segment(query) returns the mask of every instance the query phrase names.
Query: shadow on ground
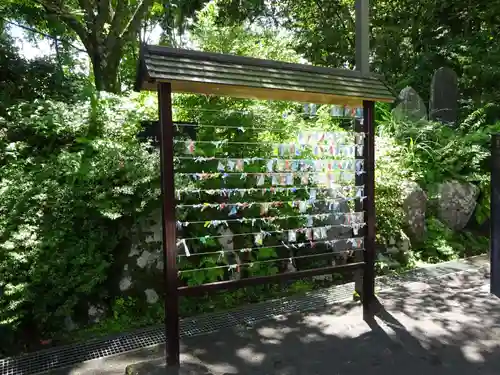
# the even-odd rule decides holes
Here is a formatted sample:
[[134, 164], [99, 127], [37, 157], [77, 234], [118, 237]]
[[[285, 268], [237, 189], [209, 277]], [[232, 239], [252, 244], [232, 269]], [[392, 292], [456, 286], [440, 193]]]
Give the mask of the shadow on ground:
[[[475, 271], [422, 282], [403, 283], [379, 294], [379, 304], [375, 305], [372, 313], [363, 317], [361, 306], [356, 303], [340, 303], [328, 306], [320, 299], [314, 301], [318, 307], [307, 312], [279, 315], [267, 320], [253, 321], [206, 335], [184, 338], [181, 344], [182, 364], [180, 374], [201, 375], [245, 374], [254, 375], [345, 375], [402, 373], [419, 375], [424, 374], [478, 374], [487, 375], [500, 374], [500, 300], [490, 295], [486, 287], [488, 282], [485, 272]], [[126, 366], [136, 362], [148, 360], [146, 367], [129, 367], [131, 374], [166, 374], [162, 363], [163, 345], [152, 348], [85, 363], [65, 370], [59, 370], [56, 374], [123, 374]]]
[[182, 348], [184, 362], [202, 364], [210, 373], [217, 374], [335, 375], [354, 374], [386, 374], [392, 370], [396, 373], [417, 374], [500, 374], [500, 301], [484, 290], [485, 277], [480, 273], [449, 277], [430, 283], [412, 283], [383, 293], [379, 296], [380, 304], [372, 317], [363, 322], [361, 309], [358, 305], [349, 303], [322, 308], [312, 312], [283, 316], [247, 327], [224, 330], [214, 334], [184, 340]]

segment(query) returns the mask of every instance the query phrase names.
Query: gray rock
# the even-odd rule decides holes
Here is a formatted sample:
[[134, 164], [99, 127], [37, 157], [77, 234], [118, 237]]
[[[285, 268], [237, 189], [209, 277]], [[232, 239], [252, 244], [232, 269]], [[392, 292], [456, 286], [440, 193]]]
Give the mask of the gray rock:
[[479, 193], [480, 192], [478, 187], [470, 183], [462, 183], [454, 180], [443, 183], [438, 186], [438, 196], [437, 203], [438, 213], [438, 218], [451, 229], [456, 230], [462, 230], [466, 226], [472, 215], [476, 206]]
[[150, 306], [156, 299], [162, 299], [164, 292], [164, 288], [162, 283], [158, 284], [158, 280], [162, 280], [163, 260], [162, 242], [154, 239], [161, 239], [161, 226], [157, 224], [161, 221], [161, 211], [155, 211], [153, 214], [138, 221], [129, 234], [128, 241], [123, 242], [123, 247], [114, 252], [114, 272], [110, 273], [108, 282], [114, 287], [108, 290], [108, 294], [111, 299], [118, 298], [133, 298], [136, 303], [141, 307]]
[[[345, 226], [340, 226], [345, 222], [345, 218], [342, 214], [352, 212], [347, 202], [342, 201], [331, 211], [326, 203], [318, 202], [316, 205], [316, 210], [313, 212], [322, 214], [330, 212], [334, 213], [340, 213], [339, 217], [334, 216], [330, 216], [325, 222], [326, 225], [332, 225], [333, 227], [328, 230], [327, 235], [327, 240], [331, 240], [339, 238], [343, 238], [352, 236], [352, 228]], [[330, 198], [334, 199], [339, 198], [339, 194], [332, 189], [330, 189], [325, 191], [325, 198], [329, 199]]]
[[70, 316], [67, 316], [66, 318], [65, 316], [64, 323], [66, 331], [70, 332], [73, 331], [78, 328], [78, 326], [73, 320]]
[[392, 264], [398, 260], [400, 261], [407, 260], [407, 259], [411, 252], [412, 247], [410, 239], [405, 232], [401, 230], [399, 233], [395, 233], [395, 237], [391, 237], [387, 240], [383, 239], [382, 246], [383, 246], [378, 253], [382, 255], [378, 260], [383, 261], [387, 264]]
[[123, 291], [121, 292], [128, 290], [132, 285], [132, 281], [130, 277], [129, 276], [125, 276], [120, 280], [119, 287], [120, 291]]
[[[331, 216], [326, 220], [325, 224], [334, 226], [327, 230], [327, 240], [335, 240], [345, 238], [353, 237], [353, 231], [351, 227], [341, 225], [345, 223], [345, 216], [341, 215], [339, 217]], [[341, 265], [346, 263], [348, 258], [352, 254], [349, 252], [342, 252], [350, 248], [348, 244], [344, 241], [340, 241], [335, 244], [333, 260], [332, 265]], [[342, 201], [337, 205], [332, 212], [335, 212], [341, 214], [345, 214], [351, 212], [351, 210], [347, 202]], [[318, 202], [316, 206], [318, 213], [323, 213], [330, 212], [328, 205], [323, 203]], [[337, 192], [331, 189], [326, 191], [325, 197], [334, 199], [339, 197]]]
[[91, 323], [96, 323], [100, 321], [104, 318], [106, 314], [106, 310], [104, 306], [96, 305], [90, 305], [88, 309], [88, 318]]
[[408, 86], [402, 89], [398, 97], [400, 103], [394, 108], [393, 113], [394, 117], [399, 120], [403, 120], [418, 121], [427, 119], [427, 109], [423, 100], [413, 88]]
[[405, 221], [407, 226], [408, 234], [415, 240], [419, 240], [423, 238], [425, 233], [425, 217], [428, 199], [427, 195], [421, 187], [416, 182], [408, 181], [402, 185], [402, 204], [405, 215]]
[[133, 246], [132, 244], [130, 251], [128, 255], [130, 257], [134, 257], [140, 254], [140, 250], [139, 250], [137, 245], [135, 243]]
[[400, 252], [406, 255], [411, 251], [411, 243], [410, 238], [409, 238], [406, 236], [404, 236], [404, 232], [397, 244], [397, 246]]
[[224, 250], [234, 250], [233, 233], [229, 228], [221, 228], [218, 230], [219, 234], [223, 237], [218, 237], [218, 241]]
[[159, 301], [159, 297], [157, 293], [154, 289], [146, 289], [145, 291], [146, 299], [148, 304], [153, 304]]
[[143, 251], [141, 255], [138, 257], [136, 262], [138, 267], [141, 268], [143, 268], [151, 262], [151, 253], [147, 251]]
[[[218, 238], [218, 241], [222, 248], [225, 253], [225, 257], [228, 264], [232, 266], [241, 264], [240, 254], [237, 252], [233, 252], [234, 248], [234, 233], [228, 228], [219, 228], [218, 232], [221, 237]], [[238, 268], [233, 268], [229, 275], [229, 280], [237, 280], [241, 279], [241, 273]]]

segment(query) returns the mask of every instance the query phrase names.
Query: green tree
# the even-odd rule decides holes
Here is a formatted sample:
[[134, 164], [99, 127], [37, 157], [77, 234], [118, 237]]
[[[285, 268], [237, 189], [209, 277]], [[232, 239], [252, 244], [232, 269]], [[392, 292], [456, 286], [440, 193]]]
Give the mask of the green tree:
[[56, 0], [24, 0], [22, 1], [12, 1], [4, 8], [4, 13], [10, 17], [23, 19], [29, 24], [41, 30], [48, 30], [56, 36], [64, 35], [69, 38], [77, 38], [83, 45], [90, 58], [96, 87], [99, 91], [103, 90], [116, 93], [120, 91], [120, 83], [118, 77], [119, 67], [128, 43], [137, 43], [140, 31], [146, 17], [154, 4], [154, 0], [133, 0], [121, 1], [103, 0], [99, 1], [87, 0], [72, 0], [68, 1]]
[[[80, 41], [90, 59], [95, 86], [98, 91], [120, 92], [123, 84], [130, 86], [133, 84], [139, 43], [145, 41], [146, 33], [158, 24], [163, 29], [162, 44], [179, 47], [178, 36], [183, 34], [192, 16], [206, 5], [207, 0], [125, 0], [121, 1], [109, 0], [8, 0], [0, 6], [0, 18], [22, 21], [36, 30], [48, 34], [63, 42]], [[226, 13], [238, 12], [247, 5], [235, 8], [233, 4], [221, 3]]]
[[32, 101], [36, 99], [49, 99], [66, 101], [70, 102], [77, 99], [82, 90], [89, 82], [85, 75], [72, 72], [64, 62], [60, 61], [55, 61], [52, 57], [47, 57], [28, 60], [21, 57], [11, 37], [6, 33], [0, 30], [0, 82], [0, 116], [5, 115], [8, 107], [19, 101]]
[[[371, 0], [371, 67], [373, 71], [382, 75], [389, 86], [397, 90], [409, 85], [415, 88], [427, 100], [433, 71], [442, 66], [448, 66], [455, 70], [459, 76], [460, 88], [464, 101], [476, 105], [489, 101], [495, 101], [500, 94], [500, 70], [496, 63], [500, 58], [500, 48], [496, 42], [500, 34], [498, 15], [500, 11], [500, 3], [482, 0], [472, 3], [468, 0], [425, 0], [416, 2], [409, 0]], [[355, 40], [354, 0], [284, 0], [277, 2], [267, 2], [260, 0], [219, 0], [220, 12], [219, 23], [224, 24], [258, 20], [273, 23], [288, 30], [293, 36], [293, 48], [314, 65], [354, 68]]]

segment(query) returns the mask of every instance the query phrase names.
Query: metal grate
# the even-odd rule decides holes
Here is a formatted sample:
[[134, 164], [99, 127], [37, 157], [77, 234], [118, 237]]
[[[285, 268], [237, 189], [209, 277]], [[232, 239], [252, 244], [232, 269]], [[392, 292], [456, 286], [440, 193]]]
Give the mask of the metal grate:
[[225, 328], [237, 326], [238, 322], [229, 312], [220, 312], [216, 313], [207, 314], [192, 318], [188, 318], [180, 320], [180, 337], [186, 337], [210, 333]]
[[[0, 375], [24, 375], [42, 373], [53, 369], [71, 366], [86, 361], [114, 355], [165, 343], [164, 325], [157, 327], [153, 327], [117, 336], [94, 340], [70, 346], [59, 347], [0, 360]], [[328, 306], [352, 298], [354, 287], [354, 282], [307, 293], [303, 296], [287, 297], [246, 306], [225, 312], [218, 312], [181, 320], [180, 325], [181, 337], [187, 337], [210, 333], [225, 328], [229, 328], [241, 325], [248, 326], [276, 316], [315, 309], [321, 306]], [[423, 281], [469, 270], [471, 266], [459, 261], [415, 270], [399, 276], [383, 277], [378, 278], [376, 284], [379, 291], [392, 287], [406, 281]]]

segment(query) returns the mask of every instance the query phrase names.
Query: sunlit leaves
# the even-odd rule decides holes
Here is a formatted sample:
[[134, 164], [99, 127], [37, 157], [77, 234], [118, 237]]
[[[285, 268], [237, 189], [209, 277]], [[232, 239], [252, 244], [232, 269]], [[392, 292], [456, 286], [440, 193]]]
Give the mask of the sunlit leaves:
[[1, 123], [9, 153], [3, 153], [0, 170], [0, 291], [10, 285], [17, 290], [23, 285], [23, 295], [16, 293], [3, 296], [0, 303], [0, 321], [23, 321], [35, 319], [40, 328], [45, 330], [58, 325], [72, 310], [82, 295], [91, 295], [108, 276], [107, 272], [117, 245], [131, 233], [129, 229], [159, 205], [159, 160], [158, 153], [136, 139], [138, 124], [151, 109], [140, 108], [141, 104], [133, 100], [106, 95], [99, 102], [97, 116], [104, 126], [91, 138], [86, 137], [89, 124], [94, 118], [89, 115], [91, 107], [89, 100], [75, 105], [46, 101], [37, 101], [20, 105], [10, 109], [8, 118]]

